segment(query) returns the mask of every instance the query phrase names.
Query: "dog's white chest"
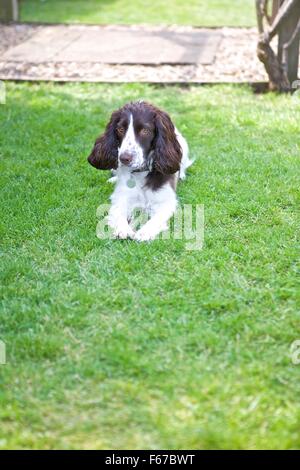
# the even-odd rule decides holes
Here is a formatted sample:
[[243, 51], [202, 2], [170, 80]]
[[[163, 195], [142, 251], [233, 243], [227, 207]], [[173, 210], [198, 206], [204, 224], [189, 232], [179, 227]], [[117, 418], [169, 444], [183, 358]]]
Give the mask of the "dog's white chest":
[[145, 187], [146, 180], [144, 173], [139, 173], [135, 174], [132, 174], [126, 182], [127, 188], [131, 209], [137, 208], [142, 209], [149, 213], [150, 213], [151, 209], [152, 201], [152, 191], [151, 191]]

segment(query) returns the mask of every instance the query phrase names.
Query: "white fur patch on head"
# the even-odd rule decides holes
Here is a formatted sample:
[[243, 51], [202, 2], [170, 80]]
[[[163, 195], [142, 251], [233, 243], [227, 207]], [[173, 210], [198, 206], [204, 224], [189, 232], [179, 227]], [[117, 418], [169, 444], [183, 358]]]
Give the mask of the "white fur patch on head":
[[130, 119], [128, 128], [124, 138], [121, 145], [118, 150], [118, 156], [127, 153], [132, 156], [132, 162], [130, 166], [133, 168], [138, 168], [142, 166], [144, 162], [144, 157], [142, 148], [136, 140], [135, 131], [134, 133], [133, 117], [130, 113]]

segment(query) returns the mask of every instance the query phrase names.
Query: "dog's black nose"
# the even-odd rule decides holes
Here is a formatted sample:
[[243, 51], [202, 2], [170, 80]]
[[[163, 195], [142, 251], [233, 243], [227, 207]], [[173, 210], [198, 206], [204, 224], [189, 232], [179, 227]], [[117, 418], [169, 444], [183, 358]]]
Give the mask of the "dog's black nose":
[[129, 165], [132, 161], [132, 157], [131, 155], [127, 153], [122, 153], [124, 154], [120, 155], [120, 159], [121, 163], [125, 165]]

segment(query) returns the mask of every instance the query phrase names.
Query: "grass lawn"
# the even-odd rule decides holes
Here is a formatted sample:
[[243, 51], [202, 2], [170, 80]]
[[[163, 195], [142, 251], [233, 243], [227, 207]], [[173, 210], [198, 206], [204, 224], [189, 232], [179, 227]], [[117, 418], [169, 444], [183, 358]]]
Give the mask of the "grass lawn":
[[137, 23], [164, 24], [186, 24], [206, 26], [256, 26], [254, 0], [190, 0], [186, 2], [182, 0], [155, 0], [149, 1], [141, 0], [27, 0], [21, 0], [21, 21], [56, 22], [65, 22], [74, 23], [78, 22], [104, 24], [110, 23], [125, 24]]
[[[300, 448], [300, 366], [291, 364], [290, 344], [299, 337], [299, 211], [299, 102], [296, 97], [268, 95], [254, 96], [249, 88], [222, 86], [183, 89], [174, 87], [162, 88], [145, 85], [9, 84], [6, 105], [0, 105], [1, 251], [1, 289], [0, 338], [6, 343], [8, 364], [0, 366], [0, 447], [5, 448], [241, 448]], [[202, 251], [186, 251], [184, 240], [156, 241], [146, 245], [130, 241], [98, 240], [95, 235], [97, 205], [107, 202], [112, 189], [107, 172], [98, 172], [87, 164], [86, 159], [95, 137], [103, 128], [111, 111], [126, 101], [144, 97], [168, 110], [190, 143], [191, 153], [196, 159], [186, 182], [179, 186], [180, 203], [205, 204], [205, 245]]]

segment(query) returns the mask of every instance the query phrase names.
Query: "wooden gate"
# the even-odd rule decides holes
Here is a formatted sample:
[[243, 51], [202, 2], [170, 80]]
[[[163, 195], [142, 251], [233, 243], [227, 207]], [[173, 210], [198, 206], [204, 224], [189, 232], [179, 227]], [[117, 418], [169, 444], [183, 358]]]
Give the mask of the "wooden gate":
[[17, 21], [18, 19], [18, 0], [0, 0], [0, 21], [7, 22], [13, 21]]
[[[273, 0], [271, 13], [268, 9], [269, 4], [268, 0], [256, 0], [256, 4], [258, 27], [260, 35], [257, 51], [258, 57], [264, 64], [269, 77], [271, 89], [281, 91], [290, 91], [293, 87], [293, 83], [298, 79], [299, 53], [300, 31], [300, 0]], [[278, 50], [276, 55], [271, 47], [270, 42], [278, 34]]]

